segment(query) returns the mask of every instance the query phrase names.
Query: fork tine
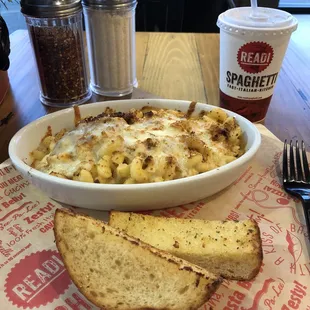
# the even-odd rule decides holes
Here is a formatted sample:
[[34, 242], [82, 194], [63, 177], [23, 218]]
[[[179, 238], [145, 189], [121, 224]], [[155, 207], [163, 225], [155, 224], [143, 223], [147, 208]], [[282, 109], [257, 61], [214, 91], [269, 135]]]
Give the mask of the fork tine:
[[291, 139], [290, 144], [290, 180], [296, 180], [295, 167], [295, 163], [293, 147], [293, 142]]
[[305, 181], [308, 182], [310, 182], [309, 163], [308, 165], [308, 163], [305, 147], [304, 141], [302, 141], [302, 151], [303, 165], [305, 177]]
[[300, 152], [299, 145], [298, 141], [296, 141], [296, 157], [297, 169], [296, 180], [299, 181], [304, 180], [303, 173], [302, 169], [301, 162]]
[[288, 167], [287, 150], [287, 140], [284, 141], [283, 158], [282, 168], [283, 176], [283, 182], [286, 182], [288, 179]]

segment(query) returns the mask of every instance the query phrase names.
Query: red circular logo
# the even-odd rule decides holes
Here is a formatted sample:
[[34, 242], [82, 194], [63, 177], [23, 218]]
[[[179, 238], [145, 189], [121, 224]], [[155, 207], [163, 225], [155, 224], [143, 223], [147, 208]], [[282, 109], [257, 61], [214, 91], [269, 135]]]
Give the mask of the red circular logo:
[[12, 268], [5, 281], [5, 292], [7, 297], [12, 303], [18, 307], [27, 308], [37, 308], [51, 302], [64, 293], [71, 283], [71, 281], [58, 252], [54, 250], [47, 250], [33, 253], [23, 258]]
[[237, 57], [238, 62], [240, 66], [245, 72], [250, 73], [259, 73], [266, 69], [270, 64], [273, 58], [274, 53], [272, 47], [268, 44], [264, 42], [250, 42], [241, 46], [238, 52]]

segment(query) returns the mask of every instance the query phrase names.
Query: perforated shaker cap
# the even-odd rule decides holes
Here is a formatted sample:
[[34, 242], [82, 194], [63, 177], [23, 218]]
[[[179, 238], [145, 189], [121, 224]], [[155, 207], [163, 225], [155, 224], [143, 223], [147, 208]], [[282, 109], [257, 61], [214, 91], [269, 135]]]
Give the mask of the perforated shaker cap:
[[44, 17], [58, 17], [65, 16], [73, 14], [82, 10], [81, 0], [21, 0], [20, 4], [21, 6], [21, 12], [26, 15], [33, 17], [43, 18]]
[[136, 6], [137, 2], [136, 0], [82, 0], [82, 2], [83, 6], [97, 8], [111, 9], [115, 9], [132, 8]]
[[272, 8], [258, 7], [254, 14], [254, 12], [251, 7], [239, 7], [228, 10], [223, 13], [219, 15], [218, 19], [217, 24], [219, 28], [228, 32], [235, 32], [243, 34], [252, 32], [259, 33], [278, 35], [290, 34], [297, 29], [297, 25], [298, 23], [297, 19], [290, 14], [284, 11]]

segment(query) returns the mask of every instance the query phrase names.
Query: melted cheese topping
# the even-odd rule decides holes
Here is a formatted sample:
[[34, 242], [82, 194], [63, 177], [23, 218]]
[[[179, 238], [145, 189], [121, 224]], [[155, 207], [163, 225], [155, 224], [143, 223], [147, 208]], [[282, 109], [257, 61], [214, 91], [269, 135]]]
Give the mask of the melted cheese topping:
[[[244, 151], [241, 146], [241, 130], [234, 118], [223, 116], [224, 111], [218, 110], [220, 114], [201, 113], [199, 117], [189, 117], [184, 113], [171, 110], [157, 109], [148, 107], [140, 110], [131, 110], [132, 119], [128, 123], [125, 117], [110, 116], [112, 111], [108, 108], [106, 115], [96, 118], [84, 119], [73, 129], [57, 137], [44, 137], [36, 152], [43, 152], [44, 157], [34, 161], [33, 166], [43, 172], [71, 179], [80, 180], [81, 171], [85, 170], [89, 172], [93, 181], [101, 183], [133, 183], [162, 181], [186, 177], [210, 170], [223, 165], [242, 155]], [[99, 167], [103, 157], [112, 174], [103, 176]], [[139, 170], [144, 177], [135, 177], [132, 163], [138, 161], [140, 165]], [[130, 167], [128, 176], [118, 172], [117, 166], [123, 168]], [[49, 138], [46, 144], [45, 138]]]

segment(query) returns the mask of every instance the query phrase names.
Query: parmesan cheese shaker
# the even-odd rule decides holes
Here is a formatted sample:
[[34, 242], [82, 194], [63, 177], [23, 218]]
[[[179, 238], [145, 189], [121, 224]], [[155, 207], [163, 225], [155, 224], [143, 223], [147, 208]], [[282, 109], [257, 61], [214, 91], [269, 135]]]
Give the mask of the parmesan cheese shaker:
[[86, 102], [91, 96], [87, 73], [83, 40], [82, 17], [82, 6], [80, 0], [21, 0], [21, 10], [25, 17], [35, 57], [40, 80], [40, 99], [42, 103], [48, 106], [59, 107], [67, 107]]
[[85, 21], [90, 71], [90, 86], [93, 92], [108, 97], [120, 97], [132, 93], [133, 87], [137, 84], [136, 77], [135, 30], [135, 16], [136, 0], [82, 0]]

